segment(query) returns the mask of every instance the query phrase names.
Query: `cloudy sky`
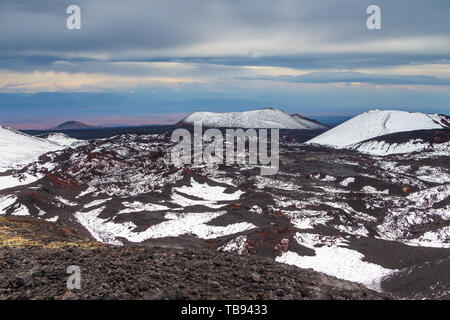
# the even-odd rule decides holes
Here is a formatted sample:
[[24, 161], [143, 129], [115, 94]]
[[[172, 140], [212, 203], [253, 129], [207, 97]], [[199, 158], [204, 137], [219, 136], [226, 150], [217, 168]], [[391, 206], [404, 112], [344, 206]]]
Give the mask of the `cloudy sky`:
[[[93, 124], [126, 124], [171, 123], [196, 110], [221, 111], [238, 111], [270, 106], [318, 118], [326, 116], [351, 116], [373, 108], [431, 112], [450, 113], [450, 0], [277, 0], [162, 0], [158, 1], [140, 0], [0, 0], [0, 123], [22, 128], [45, 128], [67, 120], [78, 120]], [[66, 29], [66, 8], [73, 3], [81, 8], [81, 30]], [[381, 8], [382, 30], [367, 30], [367, 6], [375, 4]]]

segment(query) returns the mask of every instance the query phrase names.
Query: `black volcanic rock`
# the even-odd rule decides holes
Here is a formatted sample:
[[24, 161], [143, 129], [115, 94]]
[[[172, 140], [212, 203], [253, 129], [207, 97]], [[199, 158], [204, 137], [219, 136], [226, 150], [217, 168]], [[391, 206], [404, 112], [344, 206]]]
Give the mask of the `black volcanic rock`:
[[[124, 247], [105, 245], [86, 240], [76, 236], [76, 232], [35, 218], [13, 217], [0, 219], [0, 227], [8, 231], [0, 239], [0, 299], [59, 299], [64, 300], [87, 299], [145, 299], [158, 300], [187, 299], [191, 300], [204, 299], [337, 299], [393, 299], [391, 295], [370, 290], [361, 285], [332, 277], [314, 271], [281, 264], [270, 259], [253, 256], [243, 256], [204, 249], [183, 249], [142, 246], [128, 246]], [[68, 275], [66, 271], [69, 265], [78, 265], [81, 271], [81, 290], [69, 291], [66, 286]], [[258, 282], [254, 280], [254, 273], [258, 271]]]
[[379, 142], [383, 141], [390, 144], [400, 144], [405, 143], [411, 140], [418, 140], [423, 143], [429, 143], [430, 145], [444, 143], [450, 141], [450, 129], [430, 129], [428, 130], [420, 130], [401, 132], [394, 133], [381, 136], [366, 140], [359, 143], [355, 145], [355, 147], [373, 141]]
[[81, 122], [75, 121], [67, 121], [49, 130], [69, 130], [88, 129], [95, 128], [95, 127], [85, 124]]
[[[285, 261], [303, 266], [305, 260], [328, 267], [327, 272], [338, 277], [368, 284], [370, 288], [380, 289], [406, 299], [448, 299], [448, 259], [450, 250], [446, 234], [450, 222], [445, 218], [450, 204], [448, 177], [450, 171], [448, 149], [437, 152], [428, 149], [418, 153], [376, 157], [351, 150], [304, 144], [303, 133], [290, 130], [280, 130], [280, 174], [260, 177], [258, 167], [218, 166], [214, 175], [210, 166], [175, 165], [169, 161], [173, 145], [170, 131], [146, 135], [129, 133], [106, 139], [97, 139], [81, 146], [43, 155], [39, 160], [14, 173], [17, 179], [37, 174], [43, 176], [40, 180], [0, 191], [0, 206], [6, 219], [26, 213], [33, 217], [53, 221], [58, 225], [75, 231], [78, 235], [110, 243], [122, 243], [123, 249], [107, 246], [112, 260], [89, 258], [88, 265], [117, 265], [110, 272], [140, 275], [140, 266], [159, 268], [142, 260], [147, 254], [161, 260], [164, 250], [173, 259], [165, 261], [169, 266], [177, 258], [196, 260], [199, 265], [189, 262], [180, 264], [184, 269], [163, 269], [162, 273], [142, 276], [133, 287], [128, 287], [125, 280], [118, 281], [126, 287], [112, 293], [114, 297], [131, 298], [143, 291], [144, 298], [164, 299], [181, 298], [215, 298], [209, 290], [230, 284], [220, 298], [237, 298], [249, 294], [249, 298], [301, 299], [320, 296], [299, 287], [300, 297], [289, 283], [281, 288], [265, 274], [265, 262]], [[0, 271], [0, 289], [5, 286], [4, 298], [19, 298], [26, 290], [14, 292], [14, 285], [23, 286], [20, 279], [11, 284], [2, 281], [3, 273], [8, 279], [15, 268], [4, 265], [5, 269]], [[206, 248], [215, 270], [219, 275], [229, 263], [242, 261], [241, 267], [219, 278], [210, 270], [207, 261], [196, 259]], [[423, 139], [441, 147], [448, 138], [448, 129], [424, 131]], [[91, 297], [100, 297], [95, 288], [116, 285], [95, 271], [86, 280], [94, 279]], [[42, 261], [54, 261], [43, 248], [39, 247], [29, 251], [17, 252], [18, 258], [42, 255]], [[205, 271], [203, 279], [208, 279], [206, 292], [198, 285], [188, 281], [201, 278], [195, 271], [196, 266]], [[248, 291], [238, 291], [243, 286], [256, 287], [263, 284], [265, 290], [260, 297]], [[411, 133], [396, 134], [387, 140], [394, 142], [409, 141]], [[201, 224], [191, 223], [183, 218], [207, 217], [209, 222]], [[173, 287], [167, 284], [175, 275], [186, 288]], [[234, 194], [239, 190], [244, 193], [230, 200], [221, 200], [220, 194]], [[16, 233], [4, 241], [26, 245]], [[0, 222], [0, 248], [2, 232], [11, 232], [11, 223], [2, 227]], [[0, 266], [10, 255], [0, 249]], [[261, 259], [257, 264], [256, 269], [244, 259]], [[143, 249], [130, 261], [136, 246]], [[145, 280], [155, 276], [155, 288]], [[45, 297], [65, 296], [65, 290]], [[328, 249], [330, 259], [324, 259], [323, 247]], [[349, 259], [334, 259], [341, 251], [343, 258], [349, 253]], [[195, 252], [184, 257], [182, 248]], [[243, 231], [234, 228], [243, 225], [252, 227]], [[217, 234], [205, 237], [202, 230]], [[54, 292], [56, 287], [49, 286], [49, 291]], [[168, 207], [155, 207], [158, 203]], [[165, 248], [157, 252], [154, 247]], [[243, 274], [247, 281], [239, 280]], [[414, 278], [414, 287], [409, 286]], [[427, 275], [429, 269], [433, 277]]]

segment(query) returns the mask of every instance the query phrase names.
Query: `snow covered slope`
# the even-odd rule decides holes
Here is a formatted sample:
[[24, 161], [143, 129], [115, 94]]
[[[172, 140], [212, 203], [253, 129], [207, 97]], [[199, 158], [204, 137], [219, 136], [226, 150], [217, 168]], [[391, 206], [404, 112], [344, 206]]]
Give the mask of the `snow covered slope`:
[[48, 152], [63, 149], [64, 147], [56, 143], [40, 138], [30, 136], [8, 127], [0, 126], [0, 172], [23, 166], [37, 159], [41, 155]]
[[333, 146], [333, 147], [342, 148], [373, 138], [397, 132], [404, 132], [418, 130], [441, 129], [450, 127], [450, 118], [444, 115], [406, 112], [402, 111], [388, 111], [372, 110], [359, 115], [328, 131], [308, 141], [307, 143], [312, 143]]
[[196, 112], [190, 115], [181, 121], [182, 124], [192, 124], [196, 121], [201, 121], [203, 126], [208, 127], [229, 127], [252, 128], [268, 128], [291, 129], [311, 130], [322, 129], [326, 129], [327, 127], [315, 121], [304, 118], [298, 115], [291, 116], [278, 109], [268, 108], [264, 109], [241, 112], [215, 113], [211, 112]]
[[425, 152], [432, 153], [436, 155], [450, 155], [450, 130], [442, 129], [438, 129], [436, 130], [421, 130], [395, 133], [378, 137], [351, 145], [346, 147], [348, 149], [356, 150], [363, 153], [374, 155], [385, 155], [400, 154], [416, 152]]
[[295, 119], [295, 120], [303, 125], [303, 126], [312, 130], [320, 129], [324, 129], [325, 130], [329, 128], [327, 126], [320, 123], [315, 120], [311, 119], [301, 116], [298, 114], [292, 114], [291, 117]]
[[85, 143], [84, 141], [72, 138], [62, 133], [51, 133], [45, 135], [39, 136], [39, 137], [47, 140], [60, 145], [68, 147], [71, 146], [73, 147], [81, 145]]

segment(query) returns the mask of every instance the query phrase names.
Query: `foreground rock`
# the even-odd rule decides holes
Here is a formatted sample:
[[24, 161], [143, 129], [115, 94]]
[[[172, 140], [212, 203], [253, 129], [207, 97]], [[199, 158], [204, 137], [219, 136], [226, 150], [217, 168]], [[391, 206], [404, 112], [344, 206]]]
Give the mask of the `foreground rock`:
[[[204, 249], [183, 249], [140, 246], [130, 246], [122, 247], [103, 245], [77, 237], [71, 231], [37, 219], [13, 217], [0, 219], [0, 299], [209, 299], [390, 299], [389, 295], [369, 290], [361, 285], [345, 281], [316, 272], [277, 263], [270, 259], [254, 256], [243, 256]], [[66, 284], [69, 276], [66, 271], [69, 265], [78, 265], [81, 270], [81, 290], [68, 291]]]

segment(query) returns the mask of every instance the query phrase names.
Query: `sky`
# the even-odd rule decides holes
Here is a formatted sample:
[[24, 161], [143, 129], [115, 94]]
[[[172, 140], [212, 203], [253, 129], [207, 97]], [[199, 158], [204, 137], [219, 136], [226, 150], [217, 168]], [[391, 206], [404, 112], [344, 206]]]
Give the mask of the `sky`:
[[[69, 120], [77, 120], [96, 125], [134, 125], [176, 122], [193, 111], [241, 111], [273, 106], [289, 113], [297, 113], [314, 118], [353, 116], [371, 109], [392, 109], [450, 114], [450, 0], [277, 0], [162, 0], [158, 1], [140, 0], [0, 0], [0, 124], [21, 128], [45, 129]], [[368, 5], [378, 5], [381, 10], [381, 30], [369, 30], [366, 25]], [[81, 10], [81, 30], [68, 30], [66, 8], [77, 4]]]

